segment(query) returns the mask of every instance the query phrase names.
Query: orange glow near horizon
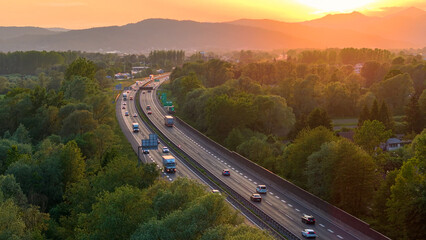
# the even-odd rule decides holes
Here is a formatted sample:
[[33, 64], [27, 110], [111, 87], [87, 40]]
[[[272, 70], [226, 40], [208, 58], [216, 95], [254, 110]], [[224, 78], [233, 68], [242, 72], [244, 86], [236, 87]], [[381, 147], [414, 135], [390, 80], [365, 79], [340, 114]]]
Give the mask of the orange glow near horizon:
[[269, 19], [290, 22], [304, 21], [321, 17], [329, 13], [334, 13], [355, 11], [379, 13], [384, 10], [403, 8], [412, 6], [422, 9], [426, 9], [426, 2], [422, 0], [265, 0], [261, 1], [255, 0], [160, 0], [52, 0], [16, 0], [12, 1], [6, 0], [0, 0], [0, 7], [3, 11], [0, 15], [0, 26], [23, 26], [60, 27], [74, 29], [116, 25], [123, 25], [136, 22], [150, 18], [165, 18], [181, 20], [190, 20], [206, 22], [219, 22], [236, 20], [241, 18], [258, 19]]

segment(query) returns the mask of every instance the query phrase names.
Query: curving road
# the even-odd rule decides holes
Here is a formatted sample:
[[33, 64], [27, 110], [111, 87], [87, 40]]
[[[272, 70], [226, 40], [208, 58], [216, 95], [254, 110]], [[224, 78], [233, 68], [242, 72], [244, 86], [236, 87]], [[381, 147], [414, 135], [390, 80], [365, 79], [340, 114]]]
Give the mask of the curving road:
[[[268, 193], [262, 196], [262, 202], [257, 204], [258, 207], [268, 214], [276, 221], [283, 225], [297, 236], [301, 236], [301, 230], [308, 228], [314, 229], [318, 235], [317, 239], [372, 239], [368, 237], [335, 219], [327, 213], [310, 205], [303, 200], [292, 194], [282, 187], [272, 182], [265, 181], [258, 177], [254, 171], [247, 167], [237, 163], [227, 156], [227, 154], [206, 142], [190, 132], [186, 132], [177, 122], [174, 127], [165, 127], [163, 119], [166, 113], [156, 98], [156, 90], [149, 92], [145, 91], [145, 94], [140, 94], [140, 98], [133, 101], [139, 101], [143, 110], [146, 114], [146, 106], [150, 105], [152, 109], [152, 114], [147, 116], [165, 135], [185, 152], [226, 184], [243, 196], [247, 196], [248, 200], [258, 184], [265, 184], [268, 188]], [[136, 110], [135, 105], [128, 100], [126, 108], [117, 112], [117, 117], [122, 119], [127, 127], [122, 130], [126, 135], [131, 134], [135, 137], [135, 141], [131, 143], [134, 148], [140, 143], [142, 138], [147, 138], [149, 131], [141, 127], [144, 124], [140, 118], [136, 118], [140, 125], [141, 131], [139, 134], [132, 134], [131, 124], [135, 120], [132, 116]], [[179, 160], [177, 166], [178, 172], [175, 174], [165, 175], [171, 180], [179, 176], [186, 176], [192, 178], [197, 178], [196, 174], [187, 168], [179, 167], [184, 164]], [[155, 161], [161, 167], [161, 153], [157, 151], [151, 151], [147, 159], [145, 155], [145, 162]], [[301, 216], [304, 214], [313, 215], [316, 219], [316, 225], [307, 225], [301, 222]], [[221, 175], [224, 168], [231, 169], [231, 176], [227, 177]], [[160, 83], [153, 83], [155, 89], [167, 78], [165, 77], [160, 79]], [[131, 116], [127, 117], [122, 117], [128, 109]], [[130, 91], [131, 96], [135, 96], [136, 91]], [[120, 103], [116, 105], [119, 108], [122, 104]], [[124, 123], [120, 121], [120, 126]], [[161, 149], [162, 145], [158, 148]]]

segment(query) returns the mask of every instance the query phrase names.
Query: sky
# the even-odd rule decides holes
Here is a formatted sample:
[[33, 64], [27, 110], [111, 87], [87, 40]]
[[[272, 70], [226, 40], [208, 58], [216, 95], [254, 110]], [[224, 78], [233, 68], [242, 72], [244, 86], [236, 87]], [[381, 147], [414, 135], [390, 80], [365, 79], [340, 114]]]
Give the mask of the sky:
[[243, 18], [260, 19], [271, 19], [290, 22], [306, 21], [324, 16], [330, 13], [343, 13], [357, 11], [378, 16], [404, 8], [412, 6], [426, 10], [426, 0], [420, 0], [118, 0], [6, 0], [0, 0], [0, 8], [2, 12], [0, 16], [0, 26], [23, 26], [56, 27], [71, 29], [79, 29], [104, 26], [123, 25], [140, 21], [149, 18], [164, 18], [182, 20], [190, 20], [206, 22], [217, 22], [230, 21]]

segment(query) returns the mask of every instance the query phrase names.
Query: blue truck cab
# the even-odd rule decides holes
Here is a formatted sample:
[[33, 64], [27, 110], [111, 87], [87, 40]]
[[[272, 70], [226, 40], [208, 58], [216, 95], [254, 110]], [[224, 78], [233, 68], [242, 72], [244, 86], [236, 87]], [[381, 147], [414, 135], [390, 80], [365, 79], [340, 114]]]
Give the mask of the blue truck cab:
[[176, 171], [176, 162], [174, 157], [170, 155], [164, 155], [166, 156], [162, 156], [163, 165], [164, 169], [164, 172], [171, 173], [175, 173]]

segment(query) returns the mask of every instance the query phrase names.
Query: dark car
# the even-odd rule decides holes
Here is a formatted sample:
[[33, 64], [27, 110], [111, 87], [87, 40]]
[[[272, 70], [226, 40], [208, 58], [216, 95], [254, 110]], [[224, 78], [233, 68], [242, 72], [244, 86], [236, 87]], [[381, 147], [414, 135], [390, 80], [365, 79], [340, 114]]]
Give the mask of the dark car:
[[145, 149], [143, 150], [143, 154], [149, 154], [149, 150]]
[[260, 195], [260, 194], [255, 193], [253, 194], [252, 194], [250, 198], [251, 200], [252, 201], [257, 202], [261, 202], [262, 198]]
[[122, 106], [122, 109], [126, 109], [126, 107], [124, 106]]
[[226, 176], [230, 176], [230, 172], [229, 169], [224, 169], [223, 168], [222, 175]]
[[304, 214], [301, 218], [302, 222], [308, 224], [315, 224], [315, 218], [313, 216]]

